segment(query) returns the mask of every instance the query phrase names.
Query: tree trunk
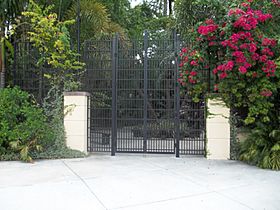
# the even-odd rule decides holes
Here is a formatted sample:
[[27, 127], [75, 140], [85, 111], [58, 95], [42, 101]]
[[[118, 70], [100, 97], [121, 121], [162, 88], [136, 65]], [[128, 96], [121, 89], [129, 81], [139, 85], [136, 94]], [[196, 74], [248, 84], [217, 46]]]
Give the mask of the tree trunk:
[[173, 12], [172, 8], [172, 4], [173, 0], [169, 0], [169, 16], [171, 16]]

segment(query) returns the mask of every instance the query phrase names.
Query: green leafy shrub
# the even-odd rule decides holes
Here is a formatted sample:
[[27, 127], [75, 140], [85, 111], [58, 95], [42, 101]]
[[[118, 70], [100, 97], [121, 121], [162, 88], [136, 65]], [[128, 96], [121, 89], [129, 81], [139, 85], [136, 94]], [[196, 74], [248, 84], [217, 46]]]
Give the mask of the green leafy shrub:
[[13, 88], [0, 89], [0, 154], [9, 154], [18, 153], [21, 160], [28, 161], [32, 161], [30, 154], [33, 151], [39, 151], [43, 149], [40, 143], [43, 139], [48, 139], [47, 136], [50, 132], [48, 128], [48, 124], [46, 122], [46, 118], [41, 108], [39, 108], [35, 102], [28, 93], [21, 90], [17, 87]]
[[[240, 160], [247, 162], [251, 164], [256, 165], [262, 168], [267, 168], [275, 170], [280, 170], [280, 130], [271, 130], [265, 127], [261, 127], [259, 128], [255, 128], [251, 133], [247, 140], [241, 143]], [[269, 141], [268, 139], [269, 136]]]

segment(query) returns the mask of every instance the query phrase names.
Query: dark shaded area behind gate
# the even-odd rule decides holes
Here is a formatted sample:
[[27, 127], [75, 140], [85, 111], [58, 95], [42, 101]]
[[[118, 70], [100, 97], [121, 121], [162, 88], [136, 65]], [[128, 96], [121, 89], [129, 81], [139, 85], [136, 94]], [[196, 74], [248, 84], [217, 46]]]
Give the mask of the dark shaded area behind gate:
[[180, 90], [177, 82], [178, 76], [178, 69], [177, 52], [180, 48], [182, 44], [178, 39], [176, 35], [156, 40], [148, 37], [147, 32], [142, 40], [120, 40], [117, 36], [106, 40], [92, 41], [88, 41], [84, 44], [83, 59], [86, 64], [86, 69], [82, 89], [91, 93], [91, 100], [89, 138], [88, 150], [91, 152], [109, 152], [113, 155], [117, 152], [162, 153], [176, 153], [176, 157], [180, 154], [205, 155], [205, 104], [203, 99], [198, 103], [194, 103], [188, 95], [184, 91]]

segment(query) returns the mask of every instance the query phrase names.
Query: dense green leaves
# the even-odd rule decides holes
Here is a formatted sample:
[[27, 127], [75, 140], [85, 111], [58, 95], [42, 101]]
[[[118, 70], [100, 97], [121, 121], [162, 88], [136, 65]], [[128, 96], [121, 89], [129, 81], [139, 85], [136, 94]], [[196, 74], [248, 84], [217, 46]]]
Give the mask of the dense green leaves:
[[102, 4], [107, 8], [108, 12], [109, 15], [112, 21], [116, 23], [125, 28], [127, 23], [128, 19], [130, 19], [129, 13], [130, 9], [131, 9], [129, 0], [98, 0], [98, 2]]
[[280, 140], [279, 138], [280, 130], [271, 130], [274, 128], [266, 125], [265, 126], [259, 127], [254, 129], [246, 141], [241, 143], [240, 158], [239, 159], [258, 166], [262, 168], [267, 168], [275, 170], [280, 170]]

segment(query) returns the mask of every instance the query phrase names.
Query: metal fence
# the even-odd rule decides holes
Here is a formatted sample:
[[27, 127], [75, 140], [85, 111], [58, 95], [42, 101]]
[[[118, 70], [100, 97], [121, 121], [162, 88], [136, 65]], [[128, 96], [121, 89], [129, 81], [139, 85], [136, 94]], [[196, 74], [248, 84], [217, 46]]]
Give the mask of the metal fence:
[[[82, 61], [86, 63], [85, 72], [82, 79], [82, 90], [91, 93], [90, 126], [88, 130], [88, 152], [109, 152], [113, 155], [117, 152], [158, 153], [175, 153], [177, 157], [181, 154], [194, 155], [205, 155], [205, 103], [203, 99], [198, 103], [194, 103], [185, 90], [180, 90], [178, 83], [178, 52], [185, 44], [179, 40], [176, 34], [157, 39], [150, 37], [146, 32], [144, 38], [135, 40], [122, 40], [117, 36], [108, 39], [86, 41], [82, 46]], [[34, 95], [38, 102], [42, 102], [50, 87], [49, 82], [43, 75], [52, 70], [46, 66], [40, 69], [36, 65], [37, 59], [37, 53], [30, 42], [15, 42], [14, 60], [11, 71], [14, 84]]]
[[178, 49], [182, 48], [182, 43], [175, 34], [166, 38], [156, 39], [149, 38], [148, 33], [145, 33], [143, 40], [120, 40], [117, 35], [113, 39], [99, 40], [93, 40], [85, 42], [83, 50], [83, 60], [86, 64], [86, 69], [83, 81], [83, 89], [91, 93], [91, 99], [89, 138], [88, 151], [93, 152], [111, 152], [112, 156], [117, 152], [156, 153], [175, 153], [177, 157], [181, 154], [196, 155], [205, 155], [205, 103], [203, 99], [198, 103], [194, 103], [189, 95], [184, 90], [180, 90], [178, 83]]

